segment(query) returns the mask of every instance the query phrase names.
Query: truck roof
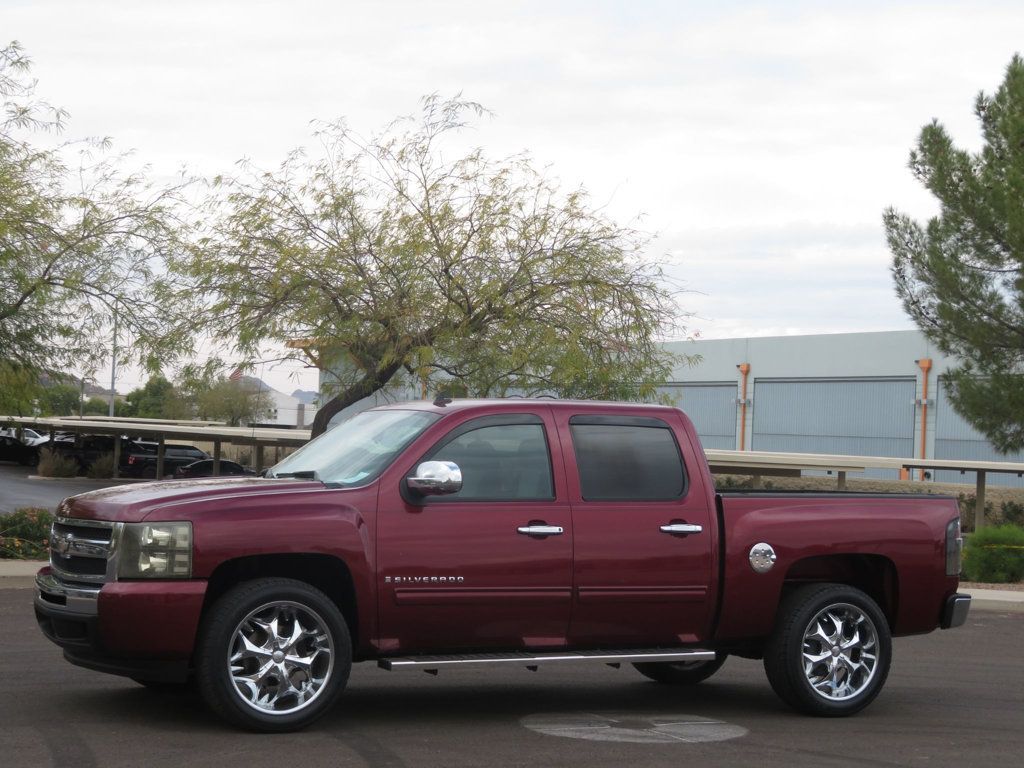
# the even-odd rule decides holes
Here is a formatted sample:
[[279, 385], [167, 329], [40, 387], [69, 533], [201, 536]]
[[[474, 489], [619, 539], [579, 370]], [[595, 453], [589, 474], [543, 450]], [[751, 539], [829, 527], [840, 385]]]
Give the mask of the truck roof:
[[465, 410], [513, 411], [520, 410], [524, 407], [549, 407], [555, 410], [591, 410], [633, 412], [639, 411], [656, 412], [671, 412], [678, 411], [675, 407], [661, 404], [590, 400], [571, 400], [548, 398], [457, 398], [446, 402], [442, 405], [437, 401], [424, 400], [406, 401], [376, 407], [370, 410], [418, 410], [442, 413]]

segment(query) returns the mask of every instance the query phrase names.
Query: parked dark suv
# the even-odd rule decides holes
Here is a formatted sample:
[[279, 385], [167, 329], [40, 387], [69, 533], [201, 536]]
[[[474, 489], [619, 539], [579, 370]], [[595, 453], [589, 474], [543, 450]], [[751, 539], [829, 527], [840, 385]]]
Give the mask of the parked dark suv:
[[[214, 476], [213, 467], [214, 459], [203, 459], [177, 468], [174, 473], [175, 478], [194, 478]], [[219, 476], [255, 476], [256, 472], [233, 461], [221, 459], [219, 470]]]
[[[158, 443], [126, 436], [100, 435], [84, 434], [55, 440], [52, 445], [61, 454], [77, 461], [81, 470], [85, 472], [98, 457], [114, 452], [115, 438], [120, 440], [119, 474], [125, 477], [155, 478], [158, 458]], [[191, 445], [165, 444], [163, 475], [172, 475], [177, 468], [210, 457], [207, 453]]]

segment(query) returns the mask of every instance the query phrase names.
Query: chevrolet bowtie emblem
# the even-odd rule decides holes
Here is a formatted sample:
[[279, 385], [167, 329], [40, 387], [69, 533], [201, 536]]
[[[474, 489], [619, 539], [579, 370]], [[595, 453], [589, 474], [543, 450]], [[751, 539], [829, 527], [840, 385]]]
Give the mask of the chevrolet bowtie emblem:
[[69, 532], [61, 534], [53, 541], [53, 550], [59, 555], [65, 558], [70, 557], [69, 553], [75, 538], [73, 534]]

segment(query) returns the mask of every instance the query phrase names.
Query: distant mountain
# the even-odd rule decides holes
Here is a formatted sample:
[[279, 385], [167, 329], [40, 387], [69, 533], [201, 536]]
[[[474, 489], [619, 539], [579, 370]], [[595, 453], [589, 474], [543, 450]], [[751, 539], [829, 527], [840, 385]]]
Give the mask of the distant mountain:
[[238, 379], [236, 379], [237, 382], [244, 385], [248, 388], [263, 393], [269, 393], [275, 391], [274, 388], [259, 378], [247, 375], [243, 375]]
[[82, 387], [82, 380], [72, 375], [49, 371], [45, 371], [39, 374], [39, 382], [44, 387], [49, 387], [58, 384], [62, 384], [82, 389], [86, 397], [99, 397], [104, 398], [109, 397], [110, 390], [86, 381]]
[[319, 392], [297, 389], [290, 394], [304, 404], [314, 404], [319, 398]]

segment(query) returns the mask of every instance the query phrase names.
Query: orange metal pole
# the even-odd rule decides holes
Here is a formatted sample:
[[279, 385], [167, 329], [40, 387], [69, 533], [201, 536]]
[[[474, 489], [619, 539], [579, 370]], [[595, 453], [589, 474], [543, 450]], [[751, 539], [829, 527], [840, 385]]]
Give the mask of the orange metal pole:
[[[927, 420], [928, 406], [929, 376], [929, 372], [932, 366], [932, 360], [928, 358], [924, 358], [917, 361], [923, 376], [922, 397], [920, 459], [926, 459]], [[919, 480], [924, 481], [925, 469], [922, 468], [919, 471]]]
[[748, 386], [748, 378], [750, 370], [750, 366], [747, 362], [739, 365], [737, 367], [742, 375], [741, 400], [740, 451], [746, 450], [746, 441], [745, 437], [746, 427], [747, 396]]

